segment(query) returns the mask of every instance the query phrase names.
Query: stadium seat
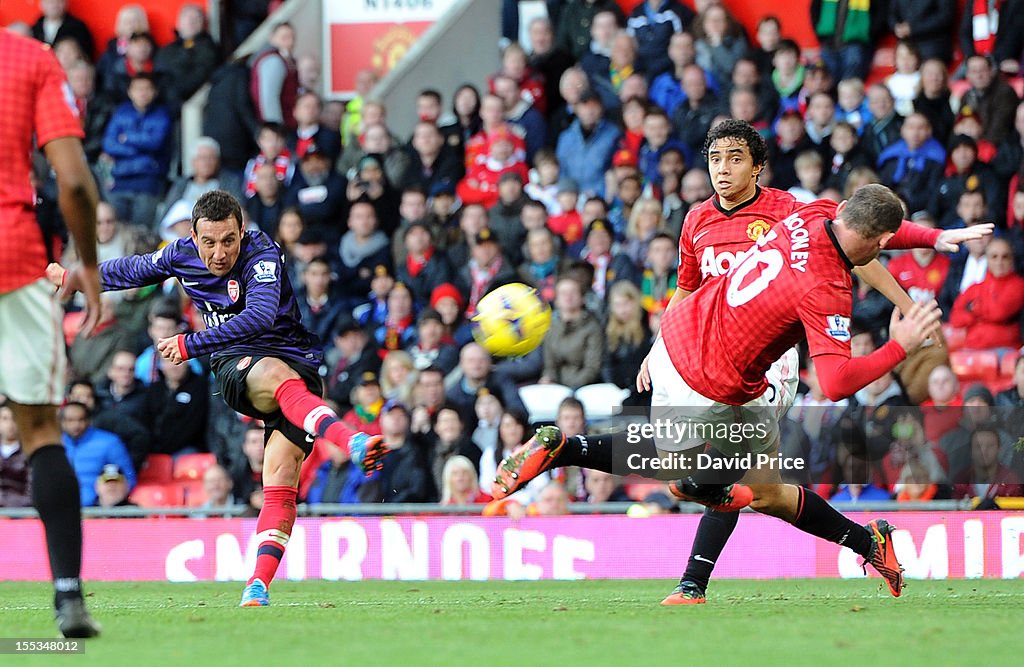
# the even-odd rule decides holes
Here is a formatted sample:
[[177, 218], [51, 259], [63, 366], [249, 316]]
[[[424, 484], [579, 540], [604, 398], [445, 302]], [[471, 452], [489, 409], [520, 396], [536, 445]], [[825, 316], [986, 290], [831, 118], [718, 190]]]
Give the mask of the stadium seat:
[[142, 507], [172, 507], [183, 506], [185, 502], [184, 490], [181, 486], [173, 484], [139, 484], [129, 496], [129, 500]]
[[1020, 355], [1020, 351], [1014, 351], [1003, 355], [1000, 361], [999, 371], [1001, 376], [1005, 376], [1011, 378], [1014, 374], [1015, 368]]
[[535, 384], [524, 386], [519, 389], [519, 395], [529, 414], [530, 422], [553, 422], [557, 415], [557, 410], [561, 401], [573, 394], [573, 390], [566, 386], [557, 384]]
[[583, 404], [586, 416], [589, 421], [609, 418], [618, 413], [625, 398], [629, 396], [630, 390], [621, 388], [612, 383], [600, 383], [583, 386], [576, 390], [575, 396]]
[[993, 380], [989, 380], [984, 383], [986, 387], [994, 396], [1001, 392], [1016, 386], [1013, 377], [1000, 377]]
[[195, 481], [202, 480], [206, 470], [216, 463], [216, 457], [211, 453], [182, 454], [174, 463], [173, 476], [174, 481]]
[[961, 349], [950, 353], [950, 365], [955, 374], [960, 378], [961, 382], [973, 380], [978, 380], [984, 382], [997, 379], [999, 375], [999, 365], [998, 356], [995, 350], [967, 350]]
[[956, 327], [947, 324], [942, 327], [943, 336], [945, 337], [949, 351], [954, 351], [963, 348], [967, 336], [967, 332], [966, 328]]
[[139, 484], [163, 484], [170, 483], [173, 478], [173, 460], [171, 456], [166, 454], [152, 454], [147, 456], [139, 471], [137, 480]]
[[208, 500], [205, 491], [204, 486], [202, 481], [185, 481], [176, 483], [183, 490], [184, 498], [184, 504], [189, 507], [197, 507], [201, 506]]

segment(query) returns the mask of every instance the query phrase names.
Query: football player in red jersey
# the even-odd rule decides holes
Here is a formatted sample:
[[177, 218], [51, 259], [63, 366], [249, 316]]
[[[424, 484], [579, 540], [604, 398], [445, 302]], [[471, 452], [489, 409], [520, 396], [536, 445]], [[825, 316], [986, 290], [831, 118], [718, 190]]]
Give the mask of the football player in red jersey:
[[38, 223], [35, 210], [36, 194], [30, 181], [33, 142], [42, 149], [56, 174], [61, 212], [74, 239], [82, 264], [82, 288], [88, 308], [82, 332], [87, 336], [98, 322], [100, 288], [95, 238], [97, 190], [82, 149], [83, 131], [65, 75], [49, 46], [2, 29], [0, 39], [0, 161], [0, 391], [12, 409], [31, 472], [33, 502], [44, 527], [55, 591], [54, 601], [57, 623], [64, 637], [93, 637], [100, 631], [86, 609], [81, 588], [82, 530], [78, 481], [62, 444], [56, 406], [62, 402], [66, 357], [62, 327], [63, 314], [53, 289], [44, 277], [50, 253], [58, 254]]
[[[680, 237], [677, 291], [668, 307], [679, 303], [710, 278], [724, 275], [751, 251], [759, 237], [801, 206], [790, 193], [769, 187], [761, 188], [756, 181], [767, 160], [767, 146], [754, 128], [744, 121], [728, 120], [713, 128], [707, 137], [705, 150], [715, 195], [688, 212]], [[736, 525], [738, 514], [708, 508], [701, 520], [685, 573], [676, 592], [665, 599], [667, 603], [689, 604], [702, 602], [714, 565]], [[795, 348], [790, 348], [772, 365], [767, 374], [779, 415], [785, 414], [792, 405], [798, 384], [799, 360]], [[885, 267], [876, 260], [854, 268], [854, 272], [906, 312], [914, 302]], [[931, 227], [905, 224], [900, 229], [911, 236], [907, 242], [918, 249], [951, 251], [969, 237], [960, 230], [941, 232]], [[778, 469], [751, 471], [743, 481], [782, 484]], [[638, 375], [638, 388], [651, 388], [646, 359]], [[978, 234], [991, 233], [990, 225]]]
[[[725, 202], [727, 212], [735, 213], [747, 207], [764, 192], [768, 192], [770, 197], [784, 203], [788, 195], [767, 189], [761, 190], [756, 184], [756, 177], [766, 156], [763, 143], [749, 125], [726, 121], [709, 135], [707, 146], [715, 185], [723, 191], [721, 200]], [[555, 456], [565, 443], [558, 433], [548, 433], [549, 429], [542, 429], [535, 438], [512, 456], [500, 472], [498, 483], [495, 490], [500, 497], [508, 487], [513, 490], [536, 474], [535, 469], [543, 470], [558, 465], [582, 465], [586, 467], [599, 467], [601, 457], [607, 457], [606, 462], [610, 465], [611, 455], [602, 448], [604, 436], [592, 437], [582, 443], [583, 456]], [[947, 235], [940, 239], [937, 231], [933, 236], [922, 239], [920, 230], [908, 226], [900, 229], [899, 247], [927, 242], [948, 250], [955, 243], [969, 238], [961, 234]], [[733, 510], [749, 501], [749, 490], [742, 489], [738, 486], [719, 487], [717, 500], [706, 496], [702, 499], [706, 504], [728, 510]], [[815, 507], [807, 513], [815, 518], [797, 526], [819, 535], [821, 531], [817, 524], [819, 518], [825, 517], [825, 523], [834, 528], [847, 520], [830, 508], [818, 497], [819, 502], [809, 501]], [[772, 503], [778, 502], [783, 505], [782, 499], [767, 500], [759, 497], [756, 504], [759, 510], [780, 515], [794, 522], [794, 515]], [[765, 496], [774, 495], [774, 490], [784, 488], [776, 470], [771, 484], [759, 483], [754, 489]], [[838, 337], [844, 336], [844, 331], [848, 333], [848, 316], [832, 313], [832, 329]], [[888, 571], [893, 578], [889, 579], [890, 588], [897, 595], [900, 585], [898, 569], [894, 570], [890, 567]], [[781, 383], [773, 383], [773, 391], [765, 393], [774, 399], [765, 405], [778, 405]], [[762, 234], [765, 226], [760, 218], [753, 218], [749, 224], [749, 230]], [[637, 381], [649, 387], [651, 382], [645, 366]], [[884, 538], [885, 526], [871, 526], [872, 531], [877, 531], [880, 540]], [[674, 297], [668, 313], [687, 295], [688, 291], [678, 297]], [[826, 215], [835, 215], [837, 206], [833, 203], [830, 210], [826, 204]], [[798, 299], [788, 303], [788, 308], [795, 312]], [[698, 562], [707, 562], [711, 560], [700, 554], [696, 554]], [[720, 334], [719, 340], [729, 340], [732, 348], [731, 336]], [[569, 444], [574, 454], [579, 443], [574, 441]], [[909, 312], [918, 317], [920, 308], [911, 308]], [[579, 463], [565, 462], [572, 459], [587, 459]], [[720, 538], [722, 546], [730, 531], [724, 531], [724, 538]], [[749, 246], [749, 240], [746, 245], [737, 249], [743, 253]], [[663, 396], [663, 405], [670, 403], [668, 396]], [[866, 257], [861, 264], [871, 261], [872, 257]], [[712, 230], [699, 230], [695, 236]], [[692, 601], [703, 601], [703, 590], [698, 599]], [[715, 390], [707, 389], [708, 394], [715, 394]], [[850, 306], [847, 290], [847, 311]], [[728, 206], [730, 200], [738, 206]], [[689, 494], [690, 499], [696, 499], [695, 495]], [[686, 267], [679, 270], [682, 276]], [[744, 322], [745, 326], [750, 327], [750, 322]], [[671, 401], [679, 402], [674, 396]], [[779, 373], [782, 379], [786, 373]]]

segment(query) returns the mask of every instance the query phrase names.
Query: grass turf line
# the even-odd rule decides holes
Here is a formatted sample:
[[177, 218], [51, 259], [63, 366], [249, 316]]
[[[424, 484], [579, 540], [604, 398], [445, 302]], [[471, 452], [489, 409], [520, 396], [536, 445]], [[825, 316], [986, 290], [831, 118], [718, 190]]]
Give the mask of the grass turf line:
[[[3, 664], [134, 665], [187, 665], [191, 667], [267, 664], [267, 660], [367, 667], [373, 665], [560, 665], [651, 665], [653, 659], [700, 665], [822, 665], [823, 658], [838, 658], [841, 664], [957, 666], [1014, 663], [1020, 658], [1019, 629], [1024, 617], [1024, 580], [912, 581], [900, 600], [879, 589], [880, 579], [861, 580], [715, 581], [707, 605], [667, 608], [657, 605], [675, 582], [643, 581], [514, 582], [276, 582], [271, 589], [272, 608], [237, 609], [242, 584], [88, 583], [90, 609], [104, 626], [104, 637], [88, 642], [85, 655], [0, 657]], [[47, 584], [0, 583], [1, 635], [11, 637], [54, 637]]]

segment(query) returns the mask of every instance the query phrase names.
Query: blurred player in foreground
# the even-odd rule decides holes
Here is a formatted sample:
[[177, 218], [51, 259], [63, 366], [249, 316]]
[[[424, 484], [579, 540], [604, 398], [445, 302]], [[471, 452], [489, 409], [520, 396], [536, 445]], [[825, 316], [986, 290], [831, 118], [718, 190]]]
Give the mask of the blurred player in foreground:
[[[156, 346], [162, 357], [175, 364], [212, 352], [211, 365], [225, 401], [233, 410], [266, 422], [266, 446], [263, 470], [264, 502], [257, 523], [259, 543], [255, 570], [243, 593], [241, 606], [268, 606], [268, 587], [283, 556], [296, 515], [296, 496], [301, 463], [311, 453], [315, 437], [323, 438], [350, 452], [351, 459], [368, 471], [379, 469], [384, 449], [380, 438], [352, 432], [322, 400], [324, 387], [318, 371], [322, 356], [317, 338], [301, 325], [297, 305], [278, 246], [262, 231], [244, 232], [239, 202], [226, 192], [215, 191], [201, 195], [192, 212], [192, 236], [178, 240], [153, 253], [110, 260], [98, 266], [104, 292], [156, 284], [175, 277], [202, 314], [207, 330], [161, 339]], [[66, 270], [56, 263], [47, 268], [48, 277], [68, 294], [80, 288], [81, 269]]]
[[[903, 211], [899, 198], [883, 185], [861, 187], [846, 203], [816, 202], [803, 207], [765, 233], [728, 274], [708, 281], [689, 297], [667, 309], [647, 364], [653, 391], [651, 420], [709, 426], [766, 423], [767, 429], [753, 429], [739, 444], [725, 437], [680, 439], [641, 439], [632, 451], [643, 453], [646, 460], [695, 455], [709, 442], [712, 456], [726, 459], [744, 453], [777, 455], [779, 440], [776, 390], [764, 376], [781, 355], [806, 336], [823, 391], [832, 399], [848, 396], [895, 367], [936, 329], [941, 314], [936, 304], [914, 304], [902, 318], [897, 308], [890, 323], [891, 341], [866, 357], [851, 358], [849, 324], [851, 313], [852, 268], [872, 262], [884, 247], [905, 248], [908, 234], [901, 230]], [[864, 527], [852, 522], [811, 491], [779, 483], [740, 485], [745, 470], [731, 470], [731, 480], [720, 471], [690, 469], [688, 476], [671, 484], [676, 496], [727, 512], [747, 506], [787, 521], [806, 532], [852, 549], [881, 573], [894, 597], [900, 594], [904, 579], [889, 538], [892, 528], [885, 520], [874, 520]], [[622, 434], [565, 437], [556, 427], [543, 427], [500, 466], [493, 496], [500, 499], [546, 469], [573, 465], [613, 472], [613, 440]]]
[[96, 188], [81, 145], [83, 132], [64, 73], [48, 46], [2, 29], [0, 33], [0, 153], [4, 156], [0, 163], [0, 394], [8, 397], [31, 471], [33, 503], [44, 526], [55, 593], [54, 601], [57, 624], [64, 637], [94, 637], [101, 631], [85, 608], [81, 587], [82, 530], [78, 482], [62, 445], [56, 407], [62, 401], [66, 360], [60, 305], [44, 276], [53, 240], [45, 237], [35, 212], [36, 195], [30, 182], [32, 141], [43, 150], [56, 175], [60, 208], [82, 260], [79, 283], [88, 307], [81, 332], [90, 334], [99, 316], [99, 280], [96, 265]]

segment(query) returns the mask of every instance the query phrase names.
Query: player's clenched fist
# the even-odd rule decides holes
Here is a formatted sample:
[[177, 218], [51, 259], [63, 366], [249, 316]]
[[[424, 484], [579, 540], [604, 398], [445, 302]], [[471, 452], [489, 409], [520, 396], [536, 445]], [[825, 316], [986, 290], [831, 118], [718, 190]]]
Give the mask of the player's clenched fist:
[[934, 300], [926, 303], [915, 303], [902, 318], [899, 308], [894, 309], [889, 328], [890, 337], [902, 346], [905, 351], [909, 352], [919, 347], [925, 339], [934, 334], [940, 327], [941, 310]]
[[166, 338], [160, 339], [157, 344], [157, 350], [163, 358], [175, 365], [181, 364], [187, 359], [187, 355], [184, 353], [183, 334], [179, 334]]

